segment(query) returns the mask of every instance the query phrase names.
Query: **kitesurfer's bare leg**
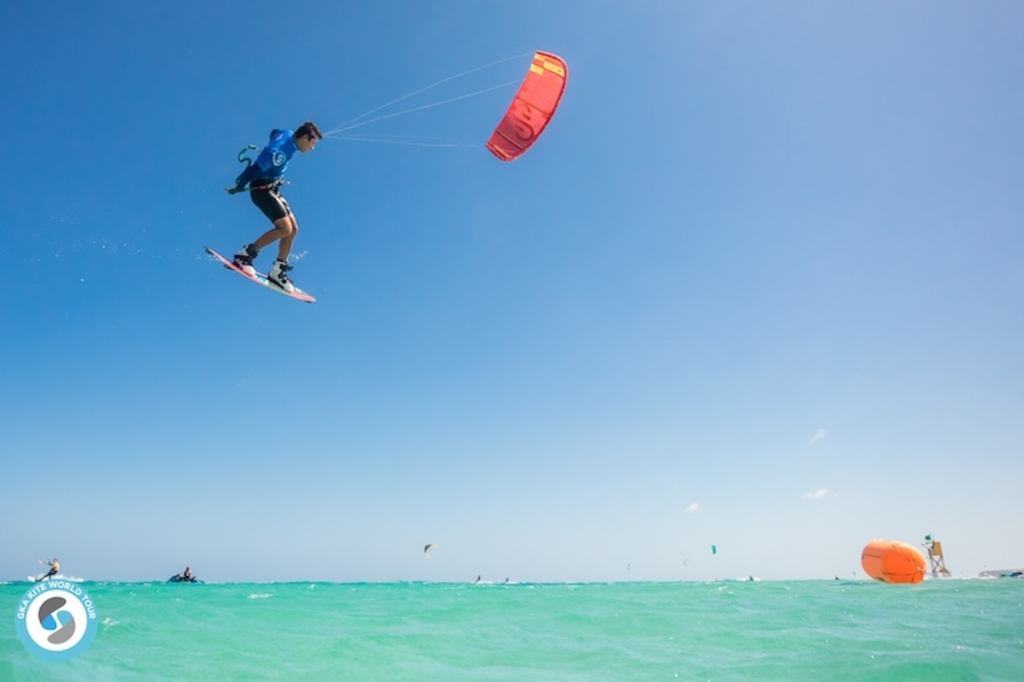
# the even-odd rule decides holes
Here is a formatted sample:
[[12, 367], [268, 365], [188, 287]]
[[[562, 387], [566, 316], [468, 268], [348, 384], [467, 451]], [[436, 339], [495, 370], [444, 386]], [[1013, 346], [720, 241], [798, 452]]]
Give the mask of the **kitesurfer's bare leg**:
[[290, 213], [274, 221], [274, 228], [266, 232], [253, 243], [257, 249], [261, 249], [275, 241], [280, 240], [278, 258], [280, 261], [286, 262], [292, 246], [298, 227], [293, 214]]
[[290, 213], [274, 221], [274, 228], [260, 237], [253, 245], [258, 249], [268, 245], [276, 240], [280, 240], [278, 258], [268, 272], [267, 279], [290, 293], [294, 291], [294, 287], [286, 273], [292, 268], [286, 262], [291, 249], [298, 227], [293, 215]]

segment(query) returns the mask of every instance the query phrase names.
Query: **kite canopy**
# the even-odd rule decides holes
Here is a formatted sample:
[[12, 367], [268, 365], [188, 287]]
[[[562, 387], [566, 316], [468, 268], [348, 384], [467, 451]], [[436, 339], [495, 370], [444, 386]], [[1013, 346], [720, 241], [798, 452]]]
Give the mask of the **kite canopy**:
[[515, 160], [527, 151], [540, 136], [558, 108], [565, 88], [567, 77], [567, 65], [561, 58], [549, 53], [537, 51], [525, 79], [508, 110], [485, 146], [499, 159], [505, 161]]

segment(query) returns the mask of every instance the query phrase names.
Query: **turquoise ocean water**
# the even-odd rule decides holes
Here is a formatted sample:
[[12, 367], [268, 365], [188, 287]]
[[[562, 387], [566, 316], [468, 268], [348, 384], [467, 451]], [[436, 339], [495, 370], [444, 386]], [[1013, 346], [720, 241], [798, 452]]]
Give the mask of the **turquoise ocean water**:
[[670, 680], [1024, 680], [1024, 580], [953, 580], [906, 586], [850, 581], [475, 585], [406, 583], [337, 584], [331, 583], [241, 584], [82, 583], [95, 603], [101, 625], [91, 647], [77, 658], [61, 664], [37, 659], [23, 647], [15, 631], [16, 607], [30, 583], [0, 584], [0, 673], [0, 680]]

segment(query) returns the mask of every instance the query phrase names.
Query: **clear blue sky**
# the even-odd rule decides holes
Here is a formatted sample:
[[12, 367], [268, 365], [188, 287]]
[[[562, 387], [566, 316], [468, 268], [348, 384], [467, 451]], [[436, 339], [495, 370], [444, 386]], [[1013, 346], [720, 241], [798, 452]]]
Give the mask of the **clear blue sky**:
[[[310, 2], [5, 4], [0, 12], [4, 296], [0, 308], [0, 580], [40, 572], [35, 558], [59, 557], [68, 574], [93, 579], [163, 579], [189, 565], [209, 580], [584, 580], [832, 577], [860, 573], [859, 550], [874, 536], [920, 543], [927, 532], [943, 540], [954, 574], [1024, 564], [1024, 314], [1024, 86], [1024, 6], [1016, 2], [720, 2], [525, 2]], [[561, 55], [571, 68], [563, 107], [537, 145], [519, 161], [503, 165], [482, 147], [515, 92], [511, 87], [361, 128], [405, 142], [450, 140], [476, 147], [431, 147], [329, 139], [291, 164], [285, 193], [298, 217], [294, 279], [320, 300], [312, 307], [264, 291], [210, 262], [205, 244], [229, 254], [269, 226], [247, 198], [223, 193], [240, 169], [237, 150], [310, 118], [326, 130], [404, 94], [471, 68], [540, 48]], [[440, 86], [399, 106], [429, 104], [522, 77], [528, 56]]]

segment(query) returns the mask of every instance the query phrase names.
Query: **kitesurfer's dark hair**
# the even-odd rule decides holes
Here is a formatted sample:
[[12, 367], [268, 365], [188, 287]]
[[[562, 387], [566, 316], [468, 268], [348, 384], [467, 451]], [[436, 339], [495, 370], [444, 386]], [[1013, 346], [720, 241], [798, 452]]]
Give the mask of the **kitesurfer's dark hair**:
[[295, 138], [297, 138], [305, 136], [319, 140], [324, 138], [324, 136], [316, 124], [311, 121], [305, 121], [294, 133]]

